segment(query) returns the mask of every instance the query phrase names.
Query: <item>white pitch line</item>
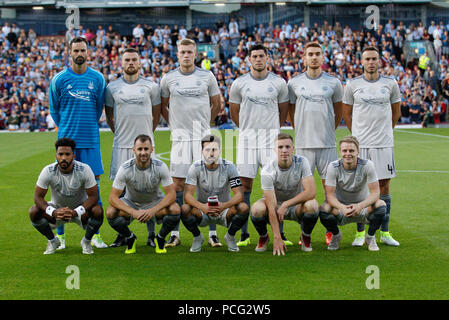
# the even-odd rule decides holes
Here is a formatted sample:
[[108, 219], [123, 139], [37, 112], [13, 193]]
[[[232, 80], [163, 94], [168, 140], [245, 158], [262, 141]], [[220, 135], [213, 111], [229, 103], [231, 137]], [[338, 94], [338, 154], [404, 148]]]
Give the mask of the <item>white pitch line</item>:
[[397, 170], [397, 172], [414, 173], [444, 173], [449, 174], [449, 171], [445, 171], [431, 170], [428, 171], [424, 170]]
[[161, 153], [157, 153], [156, 156], [156, 158], [163, 160], [171, 160], [168, 158], [162, 157], [161, 155], [169, 154], [171, 152], [169, 151], [167, 152]]
[[429, 136], [442, 138], [449, 139], [449, 136], [446, 136], [434, 134], [426, 133], [411, 131], [399, 130], [395, 130], [395, 132], [411, 133], [413, 134], [424, 135]]

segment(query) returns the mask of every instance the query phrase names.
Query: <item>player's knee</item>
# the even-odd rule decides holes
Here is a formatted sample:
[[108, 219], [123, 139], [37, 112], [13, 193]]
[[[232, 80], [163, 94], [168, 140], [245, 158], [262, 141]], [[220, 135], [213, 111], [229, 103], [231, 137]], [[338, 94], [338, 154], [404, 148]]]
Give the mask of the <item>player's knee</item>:
[[247, 215], [249, 214], [249, 207], [246, 203], [242, 202], [237, 205], [237, 212], [238, 214]]
[[171, 215], [177, 215], [181, 214], [181, 208], [176, 202], [172, 204], [171, 204], [168, 209], [168, 214]]
[[260, 218], [266, 215], [267, 210], [265, 205], [260, 203], [261, 202], [257, 202], [251, 206], [251, 215], [256, 218]]
[[304, 206], [303, 212], [305, 213], [312, 214], [317, 213], [319, 210], [319, 205], [317, 201], [318, 200], [313, 199], [313, 200], [306, 201], [303, 206]]
[[325, 202], [319, 207], [319, 211], [325, 213], [331, 213], [332, 209], [332, 207], [326, 202]]
[[115, 208], [111, 206], [109, 206], [106, 210], [106, 216], [108, 219], [112, 219], [118, 216], [119, 212], [120, 211]]
[[35, 221], [39, 219], [38, 218], [40, 211], [37, 207], [38, 206], [34, 205], [29, 209], [29, 216], [31, 221]]
[[102, 206], [98, 205], [95, 205], [91, 210], [91, 214], [94, 219], [99, 220], [103, 220], [103, 210]]
[[190, 205], [184, 204], [181, 207], [181, 216], [183, 217], [187, 217], [191, 215], [191, 213], [192, 209]]
[[374, 207], [377, 208], [381, 207], [382, 206], [386, 206], [386, 203], [382, 200], [378, 199], [380, 200], [377, 200]]

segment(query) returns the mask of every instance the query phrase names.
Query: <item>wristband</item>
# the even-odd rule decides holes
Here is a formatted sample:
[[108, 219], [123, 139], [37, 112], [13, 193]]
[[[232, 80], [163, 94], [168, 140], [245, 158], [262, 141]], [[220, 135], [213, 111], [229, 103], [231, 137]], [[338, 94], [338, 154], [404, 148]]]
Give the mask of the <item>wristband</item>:
[[78, 215], [78, 216], [80, 219], [82, 215], [86, 212], [85, 208], [81, 205], [74, 209], [74, 210]]
[[48, 205], [45, 211], [46, 213], [47, 214], [51, 216], [53, 216], [53, 212], [57, 209], [53, 207], [49, 205]]

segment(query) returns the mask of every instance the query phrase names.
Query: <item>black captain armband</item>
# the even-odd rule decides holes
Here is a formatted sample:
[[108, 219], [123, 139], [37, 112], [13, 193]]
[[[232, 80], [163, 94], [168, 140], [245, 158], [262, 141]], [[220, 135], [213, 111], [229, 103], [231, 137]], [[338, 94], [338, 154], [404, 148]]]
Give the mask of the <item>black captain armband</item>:
[[229, 178], [230, 187], [233, 188], [242, 186], [242, 184], [239, 177]]

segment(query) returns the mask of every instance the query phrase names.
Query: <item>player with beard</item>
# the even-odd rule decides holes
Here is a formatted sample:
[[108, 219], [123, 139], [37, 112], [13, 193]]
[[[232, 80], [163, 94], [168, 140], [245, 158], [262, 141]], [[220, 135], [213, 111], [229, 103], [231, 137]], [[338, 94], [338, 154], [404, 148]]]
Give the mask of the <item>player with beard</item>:
[[[177, 47], [177, 52], [179, 67], [164, 75], [160, 82], [161, 94], [161, 114], [170, 126], [172, 144], [170, 156], [170, 172], [176, 187], [176, 201], [181, 206], [184, 200], [184, 191], [185, 181], [190, 165], [201, 157], [201, 138], [210, 132], [210, 121], [216, 117], [220, 108], [220, 91], [214, 73], [196, 67], [194, 63], [197, 52], [195, 41], [186, 38], [180, 41]], [[209, 244], [214, 247], [221, 247], [216, 232], [216, 225], [209, 225]], [[170, 247], [180, 245], [179, 225], [172, 233], [166, 246]]]
[[[379, 50], [375, 47], [365, 47], [362, 52], [362, 65], [364, 69], [363, 75], [350, 80], [346, 85], [343, 99], [344, 107], [343, 117], [348, 128], [360, 143], [360, 158], [371, 160], [374, 164], [379, 181], [380, 191], [380, 199], [386, 203], [387, 210], [380, 228], [380, 241], [386, 245], [399, 246], [399, 242], [394, 239], [389, 231], [389, 223], [391, 203], [390, 188], [390, 180], [396, 176], [394, 157], [394, 143], [393, 130], [401, 115], [400, 105], [401, 97], [399, 86], [394, 78], [381, 75], [378, 71], [380, 64]], [[357, 224], [357, 231], [353, 246], [362, 246], [364, 242], [365, 228], [364, 224]]]
[[[35, 205], [30, 208], [29, 213], [30, 219], [33, 226], [48, 239], [48, 243], [47, 248], [44, 254], [53, 254], [60, 244], [59, 238], [54, 235], [52, 229], [61, 226], [68, 222], [72, 222], [76, 223], [86, 231], [81, 243], [83, 254], [93, 254], [91, 243], [92, 238], [103, 222], [103, 209], [98, 203], [98, 189], [94, 174], [89, 166], [81, 162], [75, 160], [75, 156], [74, 152], [76, 145], [72, 139], [66, 138], [62, 138], [57, 140], [55, 144], [56, 150], [56, 158], [57, 162], [47, 165], [40, 173], [35, 189], [34, 199]], [[47, 202], [45, 198], [49, 188], [51, 191], [51, 201]]]
[[[123, 163], [120, 167], [115, 177], [109, 199], [110, 206], [106, 212], [109, 224], [125, 239], [128, 247], [125, 251], [126, 254], [132, 254], [136, 252], [136, 242], [137, 238], [128, 228], [129, 223], [134, 219], [142, 223], [146, 223], [150, 220], [156, 220], [162, 224], [160, 231], [156, 237], [156, 244], [155, 249], [156, 253], [166, 253], [165, 244], [165, 238], [170, 231], [179, 223], [180, 217], [180, 207], [175, 202], [175, 187], [169, 173], [167, 165], [163, 162], [152, 157], [153, 148], [151, 139], [148, 135], [140, 134], [135, 139], [133, 146], [133, 152], [135, 157]], [[165, 193], [165, 197], [160, 189], [161, 185]]]
[[[139, 51], [133, 48], [128, 48], [123, 51], [121, 59], [123, 74], [120, 78], [109, 83], [106, 89], [105, 100], [105, 109], [107, 122], [109, 126], [114, 134], [110, 173], [109, 179], [114, 180], [118, 169], [124, 162], [134, 157], [133, 149], [135, 137], [141, 134], [147, 134], [154, 142], [154, 137], [153, 133], [159, 123], [160, 117], [160, 106], [161, 102], [159, 88], [157, 84], [140, 76], [141, 66]], [[148, 237], [147, 244], [155, 248], [155, 229], [153, 220], [149, 220], [147, 224], [148, 232]], [[125, 245], [126, 241], [119, 234], [114, 242], [110, 245], [114, 247]]]
[[[343, 89], [340, 81], [336, 78], [322, 71], [322, 66], [324, 62], [324, 56], [321, 46], [315, 42], [310, 42], [305, 45], [304, 52], [304, 60], [307, 70], [303, 73], [291, 79], [288, 84], [290, 100], [289, 112], [295, 132], [296, 149], [295, 153], [306, 158], [309, 162], [312, 173], [314, 172], [316, 167], [322, 182], [323, 190], [326, 175], [327, 165], [333, 161], [337, 160], [336, 139], [336, 130], [342, 118], [342, 107]], [[329, 244], [333, 233], [328, 231], [326, 234], [326, 243]]]
[[[194, 162], [190, 167], [187, 176], [185, 190], [185, 203], [181, 208], [182, 216], [182, 220], [186, 228], [192, 233], [194, 237], [190, 252], [199, 252], [204, 239], [198, 227], [202, 227], [212, 224], [219, 224], [229, 229], [224, 237], [230, 252], [238, 252], [239, 250], [235, 240], [235, 234], [242, 226], [248, 218], [249, 207], [243, 201], [243, 192], [237, 169], [233, 163], [220, 158], [221, 152], [221, 146], [220, 139], [214, 135], [206, 135], [201, 141], [203, 159]], [[212, 196], [216, 196], [218, 201], [214, 206], [208, 199]], [[230, 194], [231, 189], [234, 194], [231, 198]], [[197, 199], [193, 196], [196, 190]]]
[[[69, 51], [71, 59], [71, 66], [55, 75], [51, 81], [49, 89], [49, 100], [51, 116], [58, 127], [58, 138], [72, 138], [76, 143], [75, 155], [76, 160], [88, 164], [94, 173], [99, 188], [100, 175], [104, 173], [101, 157], [99, 127], [98, 123], [103, 111], [106, 82], [101, 73], [87, 66], [88, 44], [85, 38], [77, 37], [71, 40], [69, 44]], [[98, 232], [92, 239], [93, 244], [98, 248], [103, 248], [107, 247]], [[57, 230], [61, 245], [59, 249], [65, 249], [65, 242], [64, 225]], [[98, 204], [102, 205], [100, 197]]]
[[[280, 131], [280, 127], [285, 121], [288, 111], [288, 90], [286, 82], [280, 77], [273, 73], [268, 71], [267, 67], [269, 60], [268, 50], [261, 44], [255, 44], [250, 49], [248, 54], [251, 65], [250, 72], [237, 78], [231, 85], [229, 99], [231, 118], [239, 128], [239, 135], [237, 157], [237, 167], [241, 176], [244, 193], [244, 201], [250, 207], [250, 199], [254, 179], [257, 175], [258, 169], [266, 164], [274, 157], [274, 141]], [[247, 221], [241, 230], [241, 239], [237, 245], [246, 247], [250, 242]], [[294, 244], [287, 240], [284, 235], [281, 223], [281, 235], [287, 246]]]

